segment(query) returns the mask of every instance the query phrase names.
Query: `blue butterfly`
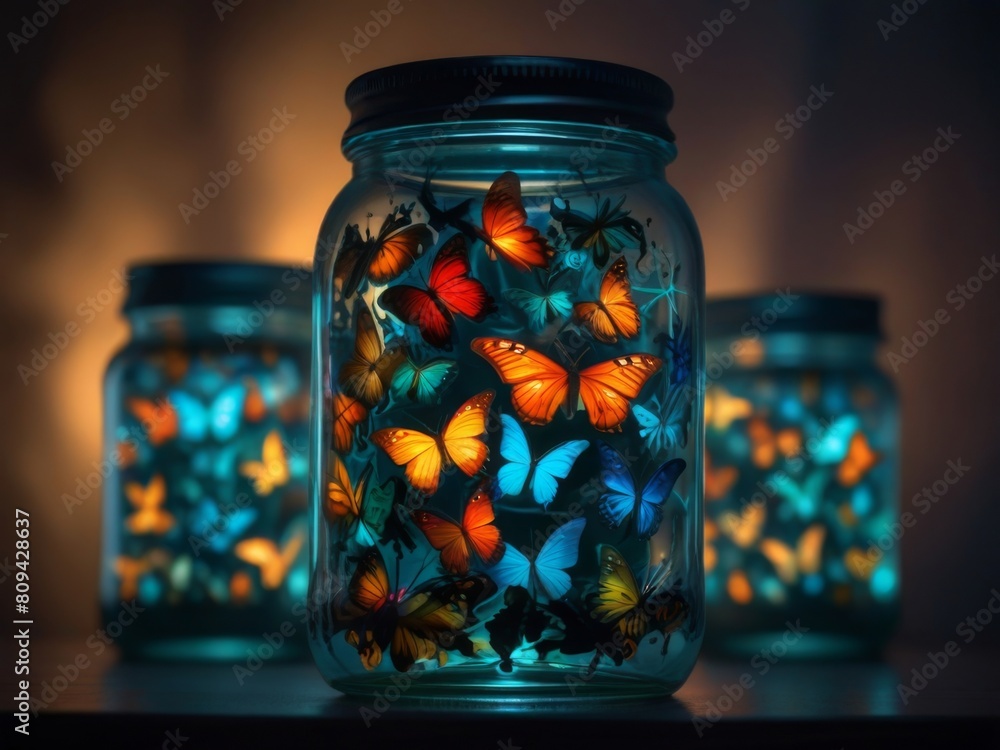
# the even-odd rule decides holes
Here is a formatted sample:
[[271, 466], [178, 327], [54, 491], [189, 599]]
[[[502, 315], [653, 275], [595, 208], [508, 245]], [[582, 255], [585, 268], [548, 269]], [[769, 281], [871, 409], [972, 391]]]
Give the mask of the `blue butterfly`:
[[573, 300], [568, 290], [547, 291], [543, 296], [521, 289], [509, 289], [504, 292], [504, 298], [509, 302], [518, 307], [527, 317], [528, 326], [536, 333], [540, 332], [554, 320], [559, 320], [567, 318], [572, 310]]
[[618, 528], [630, 516], [639, 540], [647, 540], [658, 530], [662, 517], [662, 506], [670, 495], [677, 480], [686, 467], [686, 462], [679, 458], [668, 461], [660, 466], [646, 484], [641, 493], [637, 492], [635, 482], [621, 454], [607, 443], [599, 442], [598, 447], [603, 468], [601, 475], [606, 491], [600, 498], [599, 510], [605, 522], [612, 528]]
[[169, 396], [169, 401], [176, 411], [178, 418], [178, 434], [181, 439], [196, 442], [204, 441], [210, 433], [217, 441], [225, 442], [233, 438], [239, 429], [246, 396], [246, 387], [241, 384], [234, 384], [222, 389], [208, 407], [194, 396], [183, 391], [173, 391]]
[[502, 495], [519, 495], [527, 482], [537, 503], [546, 508], [555, 498], [558, 488], [558, 480], [565, 479], [578, 457], [590, 444], [585, 440], [574, 440], [565, 442], [553, 448], [534, 462], [526, 436], [515, 418], [502, 413], [503, 434], [500, 449], [501, 456], [510, 462], [501, 467], [497, 475], [497, 483]]
[[193, 535], [203, 541], [216, 553], [226, 552], [249, 528], [257, 518], [258, 511], [251, 507], [241, 507], [231, 506], [225, 514], [220, 513], [219, 506], [214, 500], [204, 499], [195, 509], [192, 514], [191, 529]]
[[391, 383], [390, 391], [394, 402], [406, 399], [422, 404], [440, 403], [441, 393], [452, 381], [457, 373], [457, 362], [443, 358], [437, 358], [418, 366], [408, 359], [398, 367]]
[[632, 405], [632, 412], [640, 426], [639, 435], [645, 440], [647, 448], [654, 455], [665, 449], [686, 446], [688, 426], [690, 419], [690, 400], [683, 396], [684, 390], [679, 388], [672, 391], [664, 405], [660, 404], [659, 399], [655, 396], [648, 403], [648, 407], [637, 404]]
[[502, 560], [487, 571], [498, 586], [520, 586], [529, 591], [534, 599], [539, 594], [543, 594], [554, 600], [560, 598], [571, 589], [571, 579], [566, 571], [577, 564], [579, 552], [579, 543], [586, 521], [583, 517], [565, 523], [554, 531], [545, 542], [534, 560], [530, 560], [512, 545], [508, 544]]

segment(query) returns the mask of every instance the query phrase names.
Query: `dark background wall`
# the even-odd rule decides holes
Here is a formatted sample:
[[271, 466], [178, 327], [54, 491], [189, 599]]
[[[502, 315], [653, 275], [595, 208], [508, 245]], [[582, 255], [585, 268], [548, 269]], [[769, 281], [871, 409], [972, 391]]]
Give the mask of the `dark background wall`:
[[[114, 271], [132, 260], [170, 257], [263, 258], [295, 262], [308, 260], [324, 209], [350, 174], [338, 147], [347, 119], [342, 93], [351, 78], [375, 67], [426, 57], [510, 53], [589, 57], [638, 66], [664, 77], [674, 88], [679, 157], [667, 175], [689, 202], [704, 236], [710, 294], [782, 287], [873, 291], [885, 297], [886, 354], [943, 307], [951, 319], [896, 375], [903, 406], [903, 503], [943, 474], [949, 459], [960, 459], [972, 469], [903, 539], [904, 638], [921, 647], [939, 647], [963, 618], [984, 606], [998, 577], [997, 389], [1000, 280], [990, 281], [958, 311], [947, 296], [998, 251], [998, 5], [938, 0], [901, 3], [916, 12], [895, 30], [878, 24], [893, 14], [891, 2], [672, 2], [607, 0], [481, 3], [401, 0], [402, 12], [349, 62], [340, 47], [386, 3], [380, 0], [266, 3], [262, 0], [148, 3], [75, 1], [61, 7], [30, 39], [0, 42], [3, 140], [0, 144], [0, 319], [3, 328], [0, 400], [3, 515], [12, 530], [14, 506], [32, 510], [35, 627], [51, 633], [84, 633], [95, 628], [101, 505], [92, 497], [69, 515], [61, 499], [100, 457], [100, 387], [104, 364], [128, 334], [117, 312], [123, 295], [107, 291]], [[296, 117], [201, 213], [185, 222], [177, 207], [237, 154], [241, 142], [267, 124], [275, 106]], [[717, 183], [775, 132], [775, 122], [807, 101], [813, 86], [833, 93], [749, 180], [723, 200]], [[23, 382], [17, 367], [71, 321], [82, 324], [77, 336], [38, 376]], [[865, 233], [849, 238], [842, 227], [899, 178], [907, 188]], [[114, 128], [70, 173], [52, 169], [104, 117]], [[903, 164], [933, 144], [940, 127], [960, 135], [914, 183]], [[22, 34], [22, 15], [39, 12], [39, 2], [15, 2], [2, 10], [0, 33]], [[146, 66], [168, 73], [133, 111], [118, 98], [147, 77]], [[687, 46], [728, 8], [731, 20], [695, 58]], [[0, 560], [13, 550], [12, 534], [1, 531]], [[1000, 625], [980, 637], [1000, 643]]]

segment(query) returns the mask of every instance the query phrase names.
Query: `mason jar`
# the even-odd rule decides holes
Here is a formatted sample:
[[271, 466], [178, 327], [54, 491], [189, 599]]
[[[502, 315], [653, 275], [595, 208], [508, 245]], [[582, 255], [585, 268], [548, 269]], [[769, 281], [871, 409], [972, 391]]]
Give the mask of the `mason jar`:
[[[292, 615], [296, 602], [304, 614], [308, 580], [307, 468], [309, 408], [308, 382], [311, 274], [305, 269], [253, 263], [176, 262], [133, 265], [123, 313], [130, 326], [130, 338], [108, 365], [104, 388], [105, 480], [100, 584], [104, 641], [118, 645], [127, 657], [174, 660], [245, 660], [289, 657], [305, 652], [305, 620]], [[274, 645], [276, 631], [283, 643]]]
[[899, 429], [898, 402], [893, 384], [875, 363], [880, 341], [879, 300], [871, 296], [797, 293], [779, 289], [776, 293], [710, 300], [707, 307], [707, 388], [705, 400], [705, 558], [708, 623], [706, 648], [744, 657], [840, 658], [876, 655], [892, 633], [899, 611], [899, 550], [902, 537], [898, 503]]
[[605, 63], [557, 58], [481, 57], [416, 62], [366, 73], [346, 90], [351, 120], [342, 144], [354, 172], [321, 223], [315, 266], [312, 465], [311, 648], [323, 676], [336, 689], [359, 696], [405, 684], [408, 697], [577, 699], [657, 695], [677, 690], [693, 667], [702, 637], [701, 498], [701, 399], [703, 260], [698, 232], [687, 206], [663, 176], [677, 151], [665, 118], [673, 99], [668, 84], [645, 72]]

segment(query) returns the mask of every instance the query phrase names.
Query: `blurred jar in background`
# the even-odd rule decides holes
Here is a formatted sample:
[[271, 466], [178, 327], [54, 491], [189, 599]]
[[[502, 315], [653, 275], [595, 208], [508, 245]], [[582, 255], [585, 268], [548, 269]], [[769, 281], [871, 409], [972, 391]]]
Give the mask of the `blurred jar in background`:
[[706, 649], [746, 657], [765, 650], [777, 657], [838, 658], [874, 655], [883, 646], [897, 621], [899, 600], [898, 407], [894, 386], [874, 363], [880, 337], [877, 297], [779, 293], [709, 301], [707, 308], [705, 546], [707, 618]]
[[104, 629], [128, 657], [180, 660], [197, 659], [238, 660], [258, 652], [266, 633], [283, 632], [281, 645], [269, 644], [279, 659], [304, 653], [304, 625], [291, 615], [295, 601], [304, 599], [308, 587], [306, 496], [311, 273], [301, 269], [250, 263], [164, 263], [134, 266], [124, 311], [132, 337], [110, 362], [105, 378], [105, 457], [113, 469], [104, 486], [103, 543], [100, 589]]

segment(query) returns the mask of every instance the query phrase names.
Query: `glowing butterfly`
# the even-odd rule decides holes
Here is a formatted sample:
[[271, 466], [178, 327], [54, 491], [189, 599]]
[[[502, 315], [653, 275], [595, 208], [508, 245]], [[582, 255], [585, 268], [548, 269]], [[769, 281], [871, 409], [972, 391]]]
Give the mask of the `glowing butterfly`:
[[442, 564], [451, 574], [466, 575], [469, 571], [472, 552], [487, 566], [495, 565], [504, 554], [505, 546], [502, 541], [499, 529], [494, 524], [495, 517], [491, 498], [486, 490], [480, 487], [467, 502], [461, 524], [434, 513], [422, 510], [413, 511], [412, 518], [434, 548], [440, 551]]
[[508, 461], [497, 473], [497, 483], [502, 495], [519, 495], [527, 483], [536, 502], [546, 508], [555, 498], [558, 488], [558, 481], [566, 478], [580, 454], [590, 445], [587, 440], [574, 440], [561, 443], [548, 451], [535, 462], [532, 458], [532, 453], [525, 434], [515, 419], [509, 415], [502, 414], [503, 433], [500, 449], [501, 456]]
[[550, 535], [532, 561], [510, 544], [506, 545], [506, 551], [499, 563], [487, 571], [498, 586], [519, 586], [528, 590], [534, 599], [540, 594], [554, 600], [563, 597], [571, 587], [571, 579], [567, 571], [577, 564], [579, 542], [586, 522], [585, 518], [577, 518], [563, 524]]
[[858, 431], [851, 437], [847, 455], [838, 468], [837, 476], [839, 483], [850, 488], [855, 485], [880, 461], [881, 455], [871, 449], [867, 439], [862, 432]]
[[280, 433], [276, 430], [272, 430], [264, 439], [262, 449], [262, 461], [244, 461], [239, 468], [240, 474], [250, 479], [257, 494], [262, 496], [271, 494], [276, 488], [286, 484], [290, 478], [288, 462]]
[[406, 587], [397, 591], [392, 589], [381, 553], [373, 546], [359, 562], [346, 591], [337, 596], [333, 606], [335, 618], [346, 627], [345, 640], [356, 649], [365, 670], [373, 670], [380, 666], [385, 652], [389, 652], [393, 665], [399, 672], [406, 672], [418, 661], [437, 659], [441, 663], [442, 649], [458, 647], [471, 656], [473, 652], [472, 644], [463, 632], [471, 611], [490, 588], [488, 581], [481, 577], [470, 577], [433, 583], [412, 592]]
[[237, 544], [234, 551], [238, 558], [259, 568], [262, 586], [272, 591], [281, 585], [302, 549], [306, 535], [303, 529], [297, 528], [291, 538], [286, 541], [280, 549], [273, 540], [262, 537], [256, 537], [244, 540]]
[[338, 390], [333, 395], [330, 401], [331, 412], [330, 416], [333, 426], [333, 438], [335, 450], [342, 454], [350, 451], [353, 445], [355, 428], [368, 417], [368, 409], [360, 401]]
[[726, 497], [739, 477], [739, 470], [733, 466], [713, 468], [710, 454], [706, 449], [704, 458], [705, 466], [705, 494], [706, 500], [719, 500]]
[[433, 234], [425, 224], [410, 224], [409, 211], [397, 206], [385, 219], [377, 236], [373, 237], [367, 228], [365, 239], [361, 237], [358, 225], [347, 225], [334, 265], [334, 278], [340, 281], [343, 298], [348, 298], [355, 294], [366, 280], [381, 285], [394, 279], [411, 267], [421, 252], [433, 245]]
[[752, 417], [747, 426], [747, 434], [751, 443], [751, 458], [756, 467], [766, 469], [772, 467], [779, 452], [787, 457], [795, 455], [801, 449], [801, 433], [796, 428], [789, 428], [781, 430], [775, 433], [763, 417]]
[[787, 475], [781, 476], [775, 476], [772, 480], [776, 494], [785, 502], [778, 506], [778, 511], [783, 517], [793, 511], [801, 521], [812, 519], [819, 511], [829, 477], [828, 471], [823, 469], [817, 469], [808, 474], [801, 483]]
[[738, 604], [744, 605], [750, 603], [753, 598], [753, 589], [745, 573], [741, 570], [734, 570], [730, 572], [727, 581], [727, 592], [732, 600]]
[[798, 579], [799, 573], [811, 576], [820, 570], [822, 550], [827, 528], [821, 524], [814, 524], [807, 528], [800, 538], [795, 549], [775, 538], [764, 538], [759, 545], [761, 553], [773, 564], [780, 579], [787, 584], [794, 584]]
[[371, 440], [386, 452], [391, 460], [398, 465], [405, 465], [405, 474], [413, 487], [426, 494], [432, 494], [437, 491], [441, 472], [453, 464], [469, 477], [481, 470], [489, 452], [483, 437], [486, 432], [486, 419], [495, 394], [493, 390], [486, 390], [472, 397], [460, 407], [438, 436], [433, 436], [407, 428], [391, 428], [379, 430], [372, 435]]
[[561, 406], [568, 419], [573, 416], [582, 402], [591, 424], [600, 431], [619, 431], [631, 407], [630, 399], [634, 399], [648, 380], [662, 365], [662, 360], [650, 354], [640, 353], [622, 356], [579, 370], [569, 371], [539, 352], [508, 339], [492, 338], [476, 338], [471, 343], [472, 350], [489, 361], [504, 383], [512, 385], [511, 397], [514, 408], [521, 420], [534, 425], [549, 424]]
[[443, 392], [453, 381], [457, 375], [458, 363], [450, 359], [438, 358], [420, 365], [415, 364], [410, 360], [403, 362], [397, 370], [389, 391], [396, 402], [406, 399], [424, 405], [439, 403]]
[[644, 255], [646, 244], [644, 230], [641, 223], [630, 215], [630, 211], [622, 209], [625, 199], [623, 195], [613, 207], [610, 200], [606, 198], [601, 203], [595, 196], [595, 209], [592, 215], [571, 209], [569, 201], [565, 201], [565, 208], [561, 208], [555, 200], [550, 209], [551, 216], [560, 223], [574, 250], [584, 248], [592, 250], [594, 266], [602, 269], [609, 259], [612, 252], [616, 252], [630, 244], [637, 244]]
[[207, 406], [197, 397], [183, 391], [174, 391], [170, 393], [169, 398], [177, 413], [179, 437], [185, 441], [200, 442], [210, 436], [219, 442], [225, 442], [233, 438], [240, 428], [246, 395], [246, 388], [243, 384], [237, 383], [223, 388]]
[[504, 298], [518, 309], [526, 316], [528, 326], [534, 333], [539, 333], [554, 321], [565, 319], [573, 308], [572, 298], [570, 292], [564, 289], [549, 290], [542, 294], [538, 294], [524, 289], [508, 289], [503, 294]]
[[658, 530], [662, 517], [664, 503], [670, 496], [677, 480], [686, 467], [684, 459], [673, 459], [662, 464], [653, 474], [640, 493], [623, 456], [615, 449], [603, 441], [597, 443], [602, 466], [601, 480], [606, 488], [600, 499], [599, 510], [605, 523], [612, 529], [619, 528], [626, 520], [631, 519], [631, 526], [640, 540], [647, 540]]
[[573, 309], [574, 319], [581, 323], [600, 342], [610, 344], [616, 343], [619, 338], [630, 339], [637, 337], [640, 329], [640, 319], [639, 312], [631, 296], [631, 286], [628, 275], [628, 263], [623, 255], [605, 273], [601, 283], [598, 300], [577, 303]]
[[681, 626], [689, 611], [689, 607], [684, 600], [663, 587], [671, 572], [669, 563], [662, 563], [653, 571], [641, 590], [631, 569], [617, 549], [607, 544], [598, 546], [600, 569], [599, 586], [594, 616], [599, 618], [602, 623], [613, 623], [624, 639], [622, 647], [624, 658], [629, 659], [635, 654], [639, 642], [652, 630], [658, 630], [665, 636], [661, 653], [666, 654], [670, 634]]
[[719, 430], [727, 430], [733, 421], [749, 417], [753, 412], [752, 403], [746, 399], [733, 397], [722, 387], [715, 385], [706, 392], [705, 407], [705, 419], [707, 424]]
[[364, 469], [355, 485], [352, 481], [345, 465], [337, 455], [331, 453], [328, 460], [327, 477], [327, 492], [323, 505], [323, 511], [327, 521], [333, 525], [343, 525], [356, 536], [358, 543], [371, 546], [383, 533], [386, 520], [391, 509], [393, 495], [371, 486], [373, 466], [370, 462]]
[[366, 407], [371, 408], [381, 402], [396, 370], [406, 360], [406, 354], [402, 347], [385, 348], [378, 328], [368, 307], [360, 300], [356, 306], [356, 331], [353, 355], [341, 368], [339, 374], [339, 383], [344, 393], [361, 401]]
[[723, 513], [718, 517], [717, 523], [719, 530], [741, 548], [747, 548], [754, 544], [760, 537], [766, 518], [766, 505], [762, 503], [748, 503], [740, 514], [730, 510]]
[[160, 550], [154, 550], [138, 558], [121, 555], [116, 558], [113, 565], [115, 574], [120, 578], [119, 594], [122, 599], [130, 600], [138, 596], [138, 584], [140, 577], [155, 567], [165, 564], [165, 554]]
[[636, 404], [632, 406], [632, 412], [640, 426], [639, 435], [644, 439], [651, 454], [655, 455], [663, 450], [686, 446], [691, 402], [685, 394], [685, 389], [678, 388], [671, 391], [665, 403], [661, 406], [659, 399], [655, 394], [646, 407]]
[[461, 315], [475, 322], [481, 322], [497, 308], [481, 282], [470, 277], [471, 270], [464, 235], [456, 234], [438, 251], [431, 268], [427, 289], [400, 284], [389, 287], [379, 297], [379, 305], [401, 321], [417, 326], [424, 341], [438, 349], [450, 349], [454, 338], [455, 315]]
[[850, 440], [860, 426], [860, 420], [855, 415], [846, 415], [836, 419], [830, 423], [821, 425], [818, 433], [807, 442], [809, 457], [818, 464], [827, 465], [841, 462], [847, 456], [850, 445]]
[[130, 411], [141, 423], [144, 431], [151, 445], [157, 447], [177, 436], [178, 432], [178, 419], [176, 411], [170, 402], [165, 399], [160, 399], [155, 402], [140, 398], [129, 398], [126, 403]]
[[243, 416], [245, 420], [251, 423], [256, 423], [261, 421], [267, 414], [267, 406], [264, 400], [259, 387], [252, 380], [247, 383], [247, 391], [244, 403]]
[[161, 474], [155, 474], [147, 486], [134, 482], [126, 483], [124, 489], [126, 497], [136, 511], [127, 517], [124, 522], [127, 529], [134, 534], [151, 534], [162, 535], [174, 527], [175, 517], [162, 507], [166, 499], [166, 486], [164, 478]]
[[195, 509], [192, 514], [191, 529], [197, 540], [191, 542], [205, 542], [213, 552], [222, 553], [229, 549], [249, 528], [257, 518], [258, 512], [255, 508], [231, 506], [222, 514], [216, 501], [206, 498]]

